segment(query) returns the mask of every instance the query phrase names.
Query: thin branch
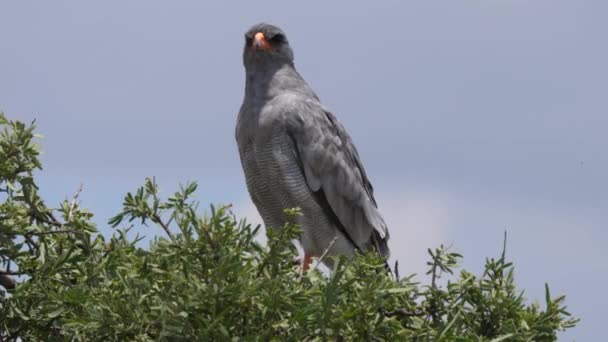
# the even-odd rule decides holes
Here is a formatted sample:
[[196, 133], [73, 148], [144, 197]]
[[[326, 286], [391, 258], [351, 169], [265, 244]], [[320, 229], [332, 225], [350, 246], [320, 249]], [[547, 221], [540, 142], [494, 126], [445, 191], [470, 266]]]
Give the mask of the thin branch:
[[51, 210], [48, 214], [48, 215], [51, 219], [54, 225], [58, 225], [56, 224], [62, 225], [59, 221], [54, 215], [52, 211]]
[[438, 266], [436, 257], [433, 257], [432, 274], [431, 285], [433, 289], [437, 289], [436, 280], [437, 276], [436, 271]]
[[68, 233], [79, 234], [83, 234], [83, 232], [75, 230], [65, 229], [61, 229], [63, 230], [55, 230], [39, 232], [29, 232], [26, 234], [31, 235], [37, 236], [41, 235], [45, 235], [61, 233]]
[[312, 271], [314, 271], [318, 268], [322, 261], [328, 253], [331, 248], [335, 243], [338, 237], [339, 236], [335, 236], [329, 244], [328, 246], [322, 254]]
[[36, 250], [36, 247], [32, 244], [29, 242], [34, 240], [32, 240], [28, 241], [28, 239], [25, 239], [25, 244], [28, 246], [30, 253]]
[[504, 233], [503, 248], [501, 256], [501, 259], [504, 263], [506, 254], [507, 236], [507, 230], [505, 230]]
[[62, 226], [63, 228], [63, 224], [56, 219], [52, 212], [48, 212], [47, 215], [49, 218], [42, 216], [35, 217], [35, 219], [36, 219], [50, 225], [61, 228]]
[[173, 242], [175, 239], [169, 228], [169, 226], [165, 223], [164, 223], [159, 215], [155, 213], [152, 217], [152, 221], [155, 223], [159, 224], [164, 230]]
[[3, 269], [5, 268], [0, 268], [0, 275], [22, 275], [27, 273], [28, 272], [20, 271], [10, 271]]
[[36, 252], [38, 252], [39, 248], [39, 244], [34, 240], [32, 238], [31, 234], [27, 233], [23, 235], [26, 242], [30, 247], [31, 248], [35, 249]]
[[[169, 226], [170, 226], [172, 222], [175, 218], [175, 214], [174, 212], [166, 223], [168, 227]], [[178, 225], [179, 227], [179, 224]]]
[[[428, 322], [431, 318], [434, 324], [438, 321], [438, 316], [436, 312], [437, 308], [437, 304], [436, 297], [432, 297], [430, 303], [430, 308], [429, 312], [430, 316], [428, 315], [427, 315], [425, 320]], [[438, 254], [433, 256], [432, 274], [432, 278], [431, 282], [432, 290], [434, 291], [438, 290], [436, 282], [437, 278], [438, 256], [439, 252]]]
[[398, 260], [395, 260], [394, 269], [395, 278], [397, 282], [398, 282], [400, 278], [399, 271], [399, 264]]
[[390, 317], [398, 316], [399, 317], [412, 317], [421, 316], [425, 314], [421, 311], [408, 311], [402, 308], [400, 308], [390, 311], [385, 311], [383, 312], [385, 316]]
[[76, 206], [76, 202], [80, 194], [83, 190], [83, 184], [81, 183], [78, 189], [74, 195], [71, 202], [69, 210], [67, 216], [67, 221], [70, 221], [74, 210]]

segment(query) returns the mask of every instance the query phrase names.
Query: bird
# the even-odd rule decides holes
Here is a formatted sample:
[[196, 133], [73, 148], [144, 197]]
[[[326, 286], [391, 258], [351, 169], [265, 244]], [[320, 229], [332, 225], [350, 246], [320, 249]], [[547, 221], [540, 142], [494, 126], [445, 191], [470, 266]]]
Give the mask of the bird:
[[374, 251], [387, 260], [391, 254], [388, 246], [389, 232], [373, 194], [374, 190], [365, 171], [358, 152], [350, 136], [335, 115], [323, 105], [311, 87], [297, 71], [294, 62], [294, 54], [284, 31], [275, 25], [260, 22], [246, 31], [243, 58], [245, 73], [244, 98], [237, 117], [235, 135], [248, 192], [267, 228], [279, 229], [289, 220], [284, 209], [299, 208], [301, 215], [291, 219], [302, 228], [299, 242], [304, 252], [301, 269], [308, 271], [313, 258], [322, 258], [321, 262], [331, 268], [334, 262], [333, 257], [344, 255], [350, 257], [359, 252]]

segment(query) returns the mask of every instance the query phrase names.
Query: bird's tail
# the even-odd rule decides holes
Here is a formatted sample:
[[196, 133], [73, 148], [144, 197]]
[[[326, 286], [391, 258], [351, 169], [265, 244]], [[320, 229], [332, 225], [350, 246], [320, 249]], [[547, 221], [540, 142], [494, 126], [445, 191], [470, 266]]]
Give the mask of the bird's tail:
[[389, 274], [394, 275], [392, 270], [389, 264], [388, 265], [388, 260], [390, 256], [390, 250], [387, 243], [388, 239], [388, 233], [383, 239], [380, 235], [377, 230], [374, 230], [372, 234], [372, 240], [373, 246], [377, 253], [384, 259], [384, 263], [385, 267]]
[[388, 246], [388, 235], [386, 235], [383, 239], [378, 232], [379, 231], [374, 230], [372, 234], [372, 241], [374, 249], [379, 253], [379, 255], [388, 260], [390, 256], [390, 250]]

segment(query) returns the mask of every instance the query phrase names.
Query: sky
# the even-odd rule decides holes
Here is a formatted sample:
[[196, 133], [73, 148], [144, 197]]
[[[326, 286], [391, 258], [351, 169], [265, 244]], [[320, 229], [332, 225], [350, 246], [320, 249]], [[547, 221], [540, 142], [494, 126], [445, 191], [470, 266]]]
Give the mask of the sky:
[[[608, 2], [601, 0], [434, 0], [367, 2], [343, 1], [269, 2], [133, 1], [0, 1], [0, 109], [10, 118], [37, 122], [42, 139], [44, 171], [39, 173], [40, 190], [50, 204], [72, 196], [82, 182], [81, 204], [96, 213], [95, 219], [104, 234], [112, 234], [106, 220], [120, 210], [123, 195], [143, 184], [144, 177], [155, 176], [167, 196], [188, 180], [199, 182], [198, 199], [203, 203], [233, 203], [237, 215], [260, 221], [247, 193], [234, 137], [235, 118], [243, 97], [244, 73], [242, 62], [243, 33], [252, 25], [263, 20], [283, 27], [295, 52], [296, 67], [351, 133], [373, 185], [379, 206], [390, 228], [392, 256], [400, 261], [402, 274], [425, 272], [426, 249], [443, 244], [464, 255], [463, 266], [480, 274], [485, 258], [500, 255], [504, 230], [508, 232], [507, 257], [515, 262], [517, 284], [531, 300], [544, 298], [544, 282], [549, 283], [553, 294], [567, 294], [568, 309], [583, 320], [578, 327], [560, 335], [562, 341], [594, 341], [605, 334], [603, 326], [608, 313], [608, 251], [608, 153], [608, 20]], [[149, 230], [147, 235], [160, 234], [161, 230]]]

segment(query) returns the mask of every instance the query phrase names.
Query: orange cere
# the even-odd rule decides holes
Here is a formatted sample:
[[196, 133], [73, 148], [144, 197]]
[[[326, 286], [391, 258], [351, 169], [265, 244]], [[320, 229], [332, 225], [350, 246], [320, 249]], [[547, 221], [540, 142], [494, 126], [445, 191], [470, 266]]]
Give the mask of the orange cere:
[[265, 50], [269, 50], [271, 48], [270, 45], [266, 39], [264, 34], [261, 32], [257, 32], [254, 36], [254, 44], [256, 44], [260, 47]]

